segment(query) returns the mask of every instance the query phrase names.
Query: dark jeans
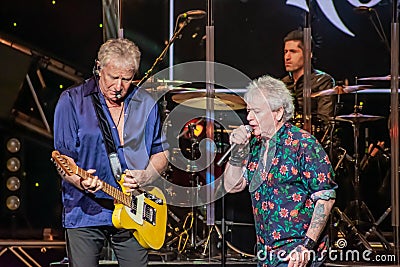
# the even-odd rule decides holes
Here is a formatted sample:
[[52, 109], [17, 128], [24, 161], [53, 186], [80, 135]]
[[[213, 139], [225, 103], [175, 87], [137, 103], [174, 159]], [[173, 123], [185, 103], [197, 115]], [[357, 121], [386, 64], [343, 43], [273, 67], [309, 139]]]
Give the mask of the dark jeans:
[[87, 228], [66, 229], [67, 252], [69, 264], [70, 267], [95, 267], [99, 266], [99, 259], [106, 240], [109, 241], [117, 259], [120, 267], [147, 266], [148, 260], [148, 254], [146, 249], [139, 245], [139, 244], [130, 231], [117, 229], [113, 227], [85, 227]]

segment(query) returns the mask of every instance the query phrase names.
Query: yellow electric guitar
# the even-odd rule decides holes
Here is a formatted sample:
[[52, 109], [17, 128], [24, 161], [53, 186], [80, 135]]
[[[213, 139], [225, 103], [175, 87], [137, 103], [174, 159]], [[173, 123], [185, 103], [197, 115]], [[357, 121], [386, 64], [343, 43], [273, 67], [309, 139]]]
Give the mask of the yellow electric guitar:
[[[112, 221], [115, 227], [118, 228], [133, 230], [133, 234], [141, 246], [148, 249], [160, 249], [164, 242], [166, 230], [167, 216], [167, 207], [165, 197], [160, 189], [156, 187], [146, 187], [138, 189], [131, 193], [127, 192], [123, 185], [124, 175], [118, 183], [121, 185], [122, 191], [101, 180], [103, 186], [102, 190], [115, 199], [115, 207], [112, 216]], [[56, 166], [69, 175], [75, 174], [84, 179], [93, 178], [93, 176], [71, 162], [57, 151], [52, 151], [52, 159]]]

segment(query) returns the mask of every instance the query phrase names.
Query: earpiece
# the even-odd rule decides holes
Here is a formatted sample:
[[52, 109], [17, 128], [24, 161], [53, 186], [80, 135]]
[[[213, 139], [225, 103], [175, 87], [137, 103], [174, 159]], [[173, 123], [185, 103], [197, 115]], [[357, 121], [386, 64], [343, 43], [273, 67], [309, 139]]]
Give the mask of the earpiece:
[[93, 68], [93, 75], [95, 76], [99, 76], [99, 77], [101, 76], [100, 69], [101, 69], [99, 63], [99, 62], [96, 58], [95, 63], [95, 64]]

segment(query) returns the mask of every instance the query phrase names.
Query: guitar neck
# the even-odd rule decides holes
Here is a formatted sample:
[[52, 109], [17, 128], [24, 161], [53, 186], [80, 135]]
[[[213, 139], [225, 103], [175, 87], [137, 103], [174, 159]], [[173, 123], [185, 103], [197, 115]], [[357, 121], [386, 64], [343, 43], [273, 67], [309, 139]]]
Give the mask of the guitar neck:
[[[101, 180], [99, 180], [102, 184], [103, 185], [102, 190], [103, 191], [118, 201], [126, 206], [130, 207], [132, 198], [131, 196], [123, 193], [123, 192], [107, 183]], [[83, 169], [77, 166], [76, 174], [85, 180], [89, 178], [93, 178], [95, 177], [91, 174], [90, 174]]]

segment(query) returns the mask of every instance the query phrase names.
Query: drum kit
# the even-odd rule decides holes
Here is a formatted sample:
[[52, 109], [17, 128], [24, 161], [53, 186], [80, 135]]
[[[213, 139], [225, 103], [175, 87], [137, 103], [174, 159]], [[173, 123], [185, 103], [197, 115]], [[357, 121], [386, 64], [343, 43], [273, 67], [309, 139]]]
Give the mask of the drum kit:
[[[221, 221], [217, 215], [214, 227], [207, 227], [206, 222], [206, 215], [205, 206], [192, 207], [186, 206], [187, 202], [192, 202], [196, 203], [199, 196], [196, 189], [206, 184], [206, 171], [200, 161], [202, 154], [200, 150], [200, 142], [206, 138], [207, 123], [206, 114], [210, 99], [204, 89], [197, 89], [189, 87], [194, 85], [184, 81], [157, 80], [143, 83], [142, 87], [158, 100], [161, 107], [164, 126], [166, 130], [167, 140], [177, 141], [175, 145], [170, 143], [170, 165], [164, 176], [166, 182], [166, 195], [169, 207], [166, 238], [163, 250], [174, 253], [179, 259], [205, 258], [207, 252], [218, 253], [214, 243], [220, 243], [221, 227], [217, 223]], [[241, 112], [245, 113], [246, 105], [242, 97], [232, 91], [215, 89], [212, 105], [215, 116], [213, 122], [214, 142], [216, 146], [216, 160], [229, 148], [229, 133], [241, 124], [231, 123], [233, 115]], [[176, 192], [168, 187], [172, 184], [187, 188], [194, 188], [191, 194]], [[214, 170], [215, 177], [222, 176], [223, 169], [216, 166]], [[235, 251], [242, 251], [230, 240], [225, 242]], [[195, 199], [186, 202], [186, 197]], [[239, 223], [231, 222], [235, 227]], [[250, 214], [252, 208], [248, 207]], [[248, 224], [253, 228], [253, 223]]]
[[[360, 193], [360, 170], [364, 170], [370, 156], [380, 150], [383, 151], [382, 147], [384, 142], [378, 141], [378, 145], [371, 145], [366, 148], [366, 152], [361, 162], [359, 161], [360, 157], [359, 148], [360, 126], [365, 123], [372, 122], [384, 119], [384, 116], [369, 115], [360, 113], [362, 106], [357, 105], [357, 95], [356, 93], [354, 109], [354, 113], [336, 116], [331, 119], [332, 125], [339, 123], [350, 123], [353, 130], [354, 153], [352, 157], [348, 156], [346, 150], [342, 148], [333, 148], [333, 142], [330, 143], [330, 159], [334, 160], [333, 150], [341, 151], [335, 170], [335, 172], [346, 156], [351, 160], [354, 168], [351, 183], [354, 189], [350, 191], [354, 198], [344, 208], [342, 212], [338, 206], [334, 207], [332, 215], [333, 218], [331, 227], [336, 228], [338, 235], [345, 238], [348, 242], [353, 240], [354, 244], [348, 244], [348, 247], [359, 248], [363, 248], [375, 253], [374, 249], [367, 240], [373, 233], [386, 251], [390, 251], [392, 247], [378, 228], [391, 211], [390, 205], [376, 221], [372, 213], [366, 204], [361, 198]], [[320, 96], [348, 94], [369, 88], [369, 85], [356, 85], [352, 86], [337, 86], [331, 89], [314, 93], [310, 97], [316, 97]], [[389, 81], [391, 76], [383, 76], [381, 77], [369, 77], [357, 79], [361, 81]], [[338, 194], [337, 198], [342, 197]], [[331, 229], [331, 238], [333, 238], [332, 233]]]
[[[349, 232], [355, 234], [361, 244], [370, 249], [367, 238], [372, 232], [378, 232], [376, 222], [365, 203], [360, 199], [360, 166], [359, 139], [360, 125], [384, 119], [383, 116], [370, 115], [360, 113], [361, 107], [355, 104], [353, 113], [341, 115], [330, 118], [328, 127], [324, 129], [320, 142], [324, 145], [336, 171], [344, 161], [350, 161], [354, 169], [351, 179], [354, 199], [341, 211], [337, 206], [334, 210], [337, 219], [336, 226], [340, 226], [340, 221], [345, 223], [350, 228]], [[220, 236], [220, 227], [213, 227], [208, 231], [205, 222], [205, 213], [197, 208], [188, 209], [183, 212], [171, 207], [169, 217], [165, 249], [172, 251], [183, 257], [191, 254], [194, 250], [199, 251], [200, 246], [204, 248], [203, 255], [207, 246], [211, 248], [209, 240], [212, 231], [217, 231], [217, 236]], [[179, 139], [179, 147], [172, 147], [172, 160], [175, 160], [175, 154], [181, 153], [186, 157], [189, 167], [181, 171], [170, 167], [165, 177], [168, 180], [179, 185], [197, 187], [205, 183], [204, 174], [192, 162], [199, 157], [198, 144], [200, 140], [205, 137], [206, 120], [203, 116], [189, 117], [185, 124], [175, 127], [173, 122], [165, 123], [174, 131], [173, 136]], [[163, 95], [161, 103], [164, 120], [170, 120], [168, 115], [175, 105], [181, 105], [189, 109], [206, 110], [209, 106], [209, 99], [204, 89], [185, 87], [191, 83], [184, 81], [159, 80], [144, 83], [142, 86], [149, 92], [158, 98]], [[231, 129], [221, 127], [221, 121], [232, 116], [232, 112], [245, 114], [246, 103], [240, 95], [216, 90], [214, 95], [212, 108], [217, 115], [214, 124], [214, 135], [216, 143], [220, 144], [217, 148], [217, 154], [223, 154], [229, 147], [229, 132], [240, 125], [230, 125]], [[354, 154], [349, 156], [346, 149], [336, 147], [332, 134], [337, 124], [350, 124], [352, 128], [354, 145], [353, 150]], [[312, 93], [311, 98], [323, 96], [350, 94], [370, 88], [370, 85], [354, 85], [350, 86], [338, 85], [330, 89]], [[375, 229], [370, 230], [366, 236], [358, 227], [362, 212], [368, 213], [370, 225], [374, 225]], [[367, 81], [376, 80], [389, 80], [390, 76], [364, 78], [358, 79]], [[239, 251], [239, 255], [253, 256], [252, 253], [243, 252], [228, 241], [233, 251]], [[347, 215], [351, 210], [355, 210], [355, 215]], [[317, 125], [312, 126], [321, 130], [322, 128]], [[219, 174], [223, 173], [223, 169], [218, 169]], [[382, 239], [383, 244], [387, 245], [386, 240]]]

